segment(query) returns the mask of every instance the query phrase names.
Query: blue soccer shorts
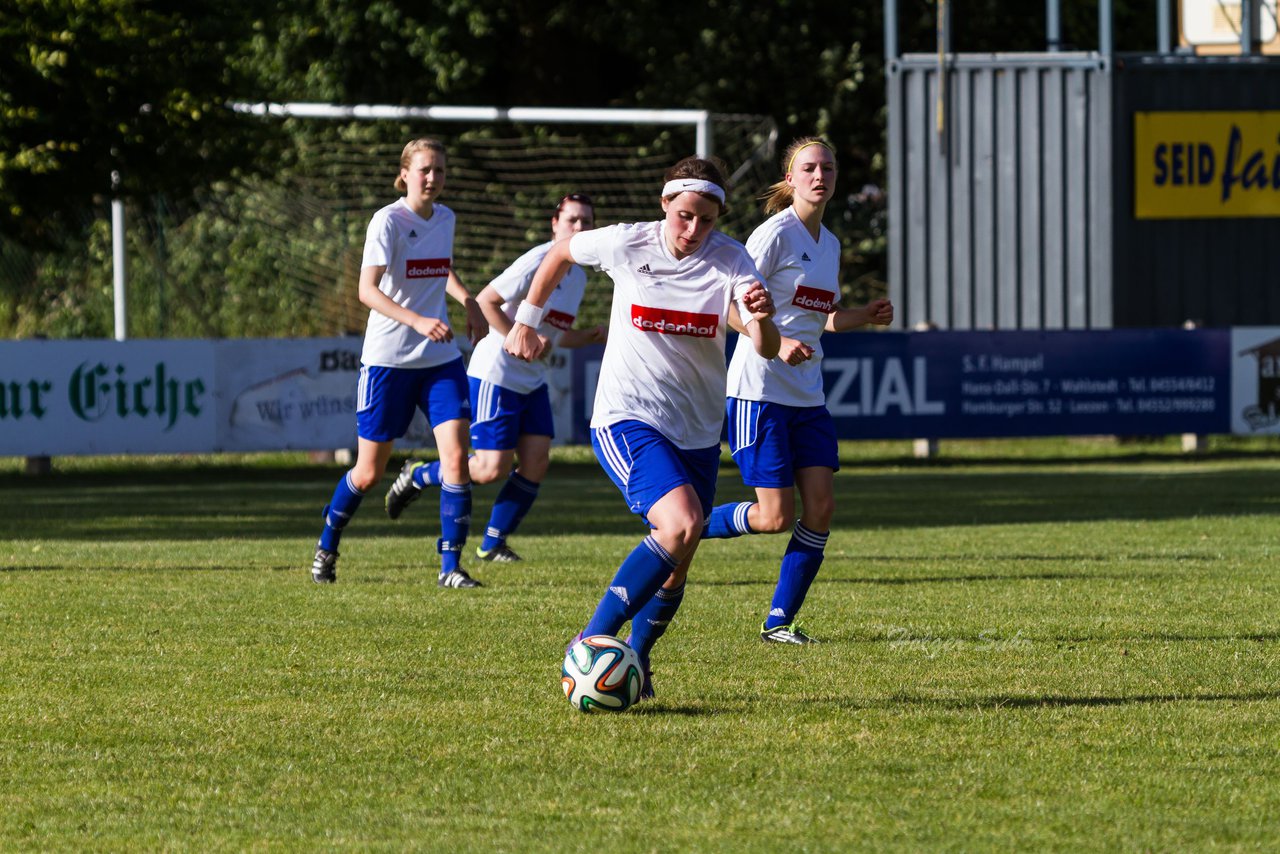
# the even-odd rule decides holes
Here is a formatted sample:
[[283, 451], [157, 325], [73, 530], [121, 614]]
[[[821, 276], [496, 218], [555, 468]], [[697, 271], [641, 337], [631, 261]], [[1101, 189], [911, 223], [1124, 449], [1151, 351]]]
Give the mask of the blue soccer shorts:
[[543, 384], [529, 394], [521, 393], [469, 376], [471, 402], [473, 414], [470, 430], [472, 448], [487, 450], [509, 450], [516, 449], [520, 435], [536, 435], [554, 437], [553, 418], [547, 385]]
[[686, 450], [679, 448], [656, 429], [640, 421], [628, 420], [591, 430], [593, 450], [606, 473], [622, 493], [632, 513], [638, 514], [648, 523], [647, 514], [654, 505], [669, 492], [686, 484], [692, 486], [700, 500], [704, 518], [709, 517], [714, 499], [720, 459], [720, 445], [702, 449]]
[[452, 420], [470, 417], [470, 403], [463, 360], [459, 359], [428, 368], [398, 368], [378, 366], [361, 366], [357, 394], [357, 427], [360, 438], [376, 442], [392, 441], [403, 436], [411, 423], [416, 408], [422, 409], [432, 427]]
[[730, 451], [741, 472], [744, 484], [751, 487], [772, 488], [786, 488], [794, 486], [794, 471], [808, 467], [824, 467], [839, 471], [837, 442], [833, 418], [825, 406], [795, 407], [781, 404], [740, 399], [730, 397], [726, 405]]

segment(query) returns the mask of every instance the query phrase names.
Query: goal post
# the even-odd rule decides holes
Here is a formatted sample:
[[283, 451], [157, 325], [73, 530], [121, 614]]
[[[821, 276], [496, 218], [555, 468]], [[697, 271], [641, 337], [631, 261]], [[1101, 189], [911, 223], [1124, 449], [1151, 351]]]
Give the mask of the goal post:
[[358, 120], [431, 120], [448, 122], [557, 124], [562, 123], [648, 125], [693, 125], [697, 132], [695, 152], [701, 158], [713, 154], [711, 112], [703, 110], [600, 108], [570, 108], [447, 106], [345, 105], [308, 102], [266, 103], [232, 102], [231, 108], [238, 112], [281, 117]]
[[[438, 137], [449, 149], [449, 179], [441, 201], [456, 213], [455, 264], [463, 281], [475, 293], [530, 247], [550, 238], [550, 219], [559, 199], [571, 192], [587, 193], [596, 201], [597, 225], [657, 219], [660, 215], [657, 197], [663, 171], [683, 155], [718, 156], [729, 166], [731, 191], [721, 230], [743, 241], [761, 217], [757, 197], [774, 179], [777, 129], [769, 117], [719, 114], [696, 110], [356, 105], [233, 102], [231, 108], [242, 113], [291, 122], [290, 147], [275, 174], [246, 180], [207, 202], [233, 217], [273, 266], [279, 278], [310, 311], [308, 335], [362, 332], [368, 310], [359, 305], [356, 287], [365, 232], [371, 214], [395, 198], [392, 182], [405, 141], [418, 136]], [[583, 323], [605, 322], [611, 290], [605, 277], [588, 270], [591, 283], [579, 314]]]

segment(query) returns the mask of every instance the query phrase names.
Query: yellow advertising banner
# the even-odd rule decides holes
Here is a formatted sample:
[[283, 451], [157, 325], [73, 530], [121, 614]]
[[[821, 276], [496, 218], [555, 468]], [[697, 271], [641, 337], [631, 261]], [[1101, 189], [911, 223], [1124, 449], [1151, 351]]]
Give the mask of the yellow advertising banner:
[[1184, 112], [1135, 112], [1134, 117], [1134, 148], [1135, 218], [1140, 219], [1168, 219], [1280, 217], [1280, 111], [1188, 111]]

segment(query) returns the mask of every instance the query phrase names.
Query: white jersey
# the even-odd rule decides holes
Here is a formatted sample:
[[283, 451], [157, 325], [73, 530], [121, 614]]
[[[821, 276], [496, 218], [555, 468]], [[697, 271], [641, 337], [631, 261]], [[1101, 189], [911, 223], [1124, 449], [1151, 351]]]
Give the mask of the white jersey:
[[[432, 217], [424, 220], [401, 199], [374, 213], [367, 230], [362, 267], [385, 266], [385, 271], [378, 285], [379, 289], [399, 305], [426, 317], [435, 317], [447, 323], [446, 287], [452, 263], [455, 216], [447, 207], [434, 203]], [[446, 363], [460, 357], [460, 351], [453, 342], [433, 342], [413, 329], [378, 312], [370, 310], [361, 359], [363, 365], [403, 368], [426, 368]]]
[[819, 239], [816, 243], [792, 208], [788, 207], [765, 221], [749, 237], [746, 247], [771, 293], [776, 309], [774, 321], [781, 335], [807, 344], [814, 349], [813, 358], [794, 367], [781, 360], [764, 360], [744, 341], [739, 341], [730, 363], [728, 375], [728, 396], [742, 399], [777, 403], [799, 407], [824, 405], [821, 338], [829, 313], [836, 310], [840, 295], [839, 280], [840, 243], [826, 227], [820, 227]]
[[680, 448], [690, 450], [711, 447], [719, 443], [724, 416], [726, 317], [735, 302], [744, 325], [752, 319], [740, 298], [760, 277], [741, 243], [713, 230], [694, 254], [678, 260], [669, 252], [663, 233], [664, 221], [610, 226], [573, 235], [569, 250], [574, 261], [605, 271], [615, 283], [609, 334], [598, 381], [591, 424], [594, 429], [634, 418], [654, 428]]
[[[469, 376], [524, 394], [530, 393], [546, 382], [546, 367], [543, 361], [525, 362], [505, 352], [503, 348], [505, 337], [492, 328], [490, 332], [474, 349], [467, 372]], [[561, 332], [572, 327], [586, 287], [586, 274], [579, 266], [572, 266], [545, 303], [543, 320], [537, 331], [554, 342]], [[528, 251], [489, 284], [504, 300], [502, 310], [509, 320], [514, 320], [517, 309], [528, 293], [535, 273], [554, 242], [549, 241]]]

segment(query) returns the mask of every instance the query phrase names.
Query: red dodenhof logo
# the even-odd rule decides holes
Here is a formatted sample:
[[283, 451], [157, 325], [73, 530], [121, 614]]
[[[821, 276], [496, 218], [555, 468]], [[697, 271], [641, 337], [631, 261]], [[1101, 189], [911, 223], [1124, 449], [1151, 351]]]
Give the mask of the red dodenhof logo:
[[575, 318], [575, 315], [552, 309], [547, 311], [545, 316], [544, 321], [558, 329], [563, 330], [567, 330], [571, 328]]
[[406, 279], [443, 277], [448, 275], [451, 265], [451, 258], [436, 258], [434, 259], [411, 259], [406, 262]]
[[631, 311], [631, 321], [634, 326], [642, 331], [673, 335], [682, 335], [703, 338], [716, 338], [720, 317], [714, 314], [690, 312], [637, 305], [633, 304]]
[[835, 294], [829, 291], [805, 286], [798, 286], [793, 301], [794, 305], [810, 310], [825, 313], [831, 313], [834, 307], [835, 299]]

